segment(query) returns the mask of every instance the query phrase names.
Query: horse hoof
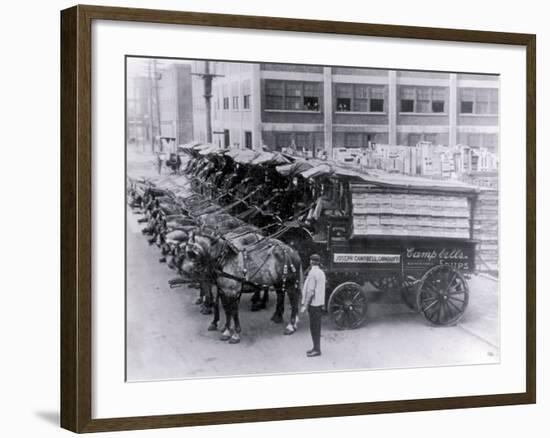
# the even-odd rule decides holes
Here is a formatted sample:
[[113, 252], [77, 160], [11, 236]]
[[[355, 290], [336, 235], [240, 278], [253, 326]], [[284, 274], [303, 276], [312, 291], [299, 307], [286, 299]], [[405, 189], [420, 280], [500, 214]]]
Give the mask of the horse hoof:
[[232, 336], [229, 340], [228, 344], [236, 344], [240, 343], [240, 337]]
[[287, 335], [293, 335], [298, 329], [299, 328], [295, 325], [289, 322], [285, 328], [284, 334]]
[[159, 257], [159, 262], [162, 263], [166, 263], [166, 259], [165, 257], [161, 257], [160, 259]]
[[207, 330], [210, 331], [217, 331], [217, 325], [213, 323], [212, 323], [208, 326]]
[[228, 341], [231, 337], [230, 335], [226, 335], [222, 334], [219, 339], [222, 341]]
[[273, 317], [272, 315], [271, 321], [277, 324], [279, 324], [283, 322], [283, 320], [282, 316], [278, 315], [274, 315]]
[[200, 297], [196, 299], [194, 303], [195, 304], [197, 305], [202, 304], [202, 297], [201, 299]]
[[203, 315], [209, 315], [213, 313], [212, 309], [204, 307], [202, 309], [201, 307], [200, 313]]

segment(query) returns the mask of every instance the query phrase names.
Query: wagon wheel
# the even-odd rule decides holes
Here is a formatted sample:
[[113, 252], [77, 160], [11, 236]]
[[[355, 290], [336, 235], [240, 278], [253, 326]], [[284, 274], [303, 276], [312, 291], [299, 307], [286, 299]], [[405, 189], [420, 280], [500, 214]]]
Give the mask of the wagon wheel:
[[420, 312], [429, 323], [436, 325], [450, 325], [458, 322], [465, 312], [468, 303], [469, 295], [469, 289], [467, 283], [462, 275], [455, 269], [447, 265], [437, 265], [428, 270], [422, 278], [419, 285], [416, 299], [417, 307]]
[[336, 287], [330, 296], [328, 303], [328, 311], [336, 327], [340, 329], [353, 329], [358, 327], [365, 321], [367, 310], [367, 299], [365, 294], [361, 287], [356, 283], [352, 282], [345, 282]]

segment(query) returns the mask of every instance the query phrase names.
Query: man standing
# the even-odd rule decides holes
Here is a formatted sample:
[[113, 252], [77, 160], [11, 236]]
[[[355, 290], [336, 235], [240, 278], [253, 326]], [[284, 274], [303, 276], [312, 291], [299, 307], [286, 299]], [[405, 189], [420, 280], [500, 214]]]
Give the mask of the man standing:
[[303, 287], [301, 313], [303, 313], [307, 308], [309, 315], [311, 336], [313, 341], [313, 348], [306, 353], [308, 357], [315, 357], [321, 355], [320, 339], [321, 337], [321, 320], [325, 303], [325, 284], [326, 280], [324, 272], [319, 268], [321, 258], [317, 253], [310, 256], [310, 269]]

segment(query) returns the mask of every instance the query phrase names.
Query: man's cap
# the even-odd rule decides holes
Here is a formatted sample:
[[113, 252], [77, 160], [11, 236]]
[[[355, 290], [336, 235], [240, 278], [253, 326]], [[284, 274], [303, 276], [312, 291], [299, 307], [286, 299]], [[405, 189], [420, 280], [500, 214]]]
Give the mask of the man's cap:
[[321, 257], [317, 254], [312, 254], [310, 257], [310, 261], [311, 261], [315, 262], [320, 263], [321, 259]]

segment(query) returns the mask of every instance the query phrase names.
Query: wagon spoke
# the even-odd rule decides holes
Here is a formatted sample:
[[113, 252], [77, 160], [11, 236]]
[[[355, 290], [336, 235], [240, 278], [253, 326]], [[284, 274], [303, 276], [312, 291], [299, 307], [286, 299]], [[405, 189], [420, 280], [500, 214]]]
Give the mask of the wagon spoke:
[[452, 285], [457, 277], [457, 272], [453, 270], [451, 272], [450, 270], [448, 277], [447, 275], [447, 280], [448, 288]]
[[449, 306], [451, 306], [455, 308], [458, 312], [462, 312], [462, 309], [457, 306], [453, 303], [451, 302], [453, 301], [449, 300], [447, 302]]
[[437, 319], [438, 318], [436, 318], [439, 313], [439, 307], [437, 307], [432, 310], [434, 311], [426, 312], [425, 313], [425, 314], [429, 320], [435, 324]]
[[429, 296], [424, 298], [423, 296], [422, 301], [422, 303], [426, 302], [430, 302], [438, 299], [438, 297], [433, 295]]
[[434, 299], [432, 303], [427, 306], [422, 308], [422, 309], [424, 312], [428, 310], [438, 303], [438, 300], [436, 299]]
[[441, 322], [441, 319], [443, 311], [443, 305], [440, 304], [439, 309], [438, 307], [437, 322]]
[[449, 304], [449, 302], [447, 301], [445, 301], [445, 306], [446, 314], [448, 315], [447, 322], [451, 320], [455, 317], [455, 313]]
[[354, 301], [361, 295], [361, 291], [357, 291], [353, 296], [351, 300]]

